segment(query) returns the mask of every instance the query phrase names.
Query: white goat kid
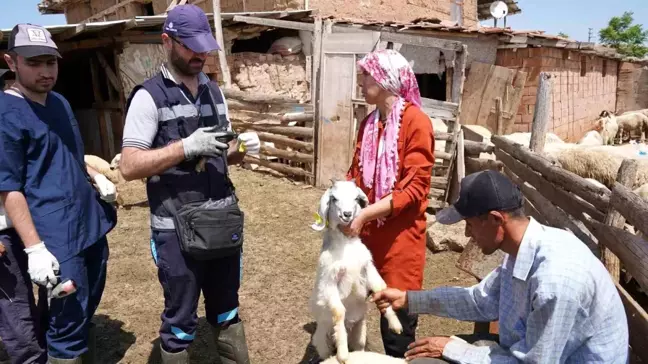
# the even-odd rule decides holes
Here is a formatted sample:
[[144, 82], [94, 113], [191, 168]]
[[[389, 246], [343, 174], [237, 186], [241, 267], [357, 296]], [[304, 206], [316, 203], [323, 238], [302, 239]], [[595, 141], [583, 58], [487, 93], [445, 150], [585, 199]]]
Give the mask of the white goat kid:
[[[319, 221], [311, 227], [318, 231], [324, 230], [322, 248], [320, 254], [316, 280], [310, 303], [312, 313], [315, 318], [317, 325], [313, 338], [313, 344], [322, 360], [328, 358], [332, 352], [329, 338], [332, 333], [337, 360], [344, 364], [349, 359], [349, 348], [353, 351], [363, 351], [366, 344], [366, 326], [365, 315], [368, 308], [367, 298], [370, 291], [377, 292], [388, 288], [373, 263], [372, 255], [358, 237], [348, 237], [338, 229], [339, 225], [349, 225], [359, 213], [368, 203], [367, 195], [351, 181], [336, 181], [321, 197], [319, 209]], [[402, 325], [391, 307], [386, 310], [385, 316], [392, 332], [402, 333]], [[347, 329], [350, 337], [347, 339]]]

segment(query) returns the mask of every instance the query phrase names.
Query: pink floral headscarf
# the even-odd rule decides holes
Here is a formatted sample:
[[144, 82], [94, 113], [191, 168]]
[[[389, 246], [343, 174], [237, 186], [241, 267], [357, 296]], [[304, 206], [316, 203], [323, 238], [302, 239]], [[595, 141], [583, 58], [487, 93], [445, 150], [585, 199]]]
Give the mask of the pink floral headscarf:
[[[399, 97], [394, 104], [385, 124], [384, 132], [378, 141], [378, 132], [379, 110], [377, 109], [368, 117], [365, 127], [362, 142], [359, 161], [362, 171], [362, 180], [367, 188], [375, 187], [375, 201], [378, 201], [390, 193], [394, 185], [398, 168], [398, 156], [397, 145], [402, 113], [406, 102], [410, 102], [417, 107], [421, 107], [421, 99], [417, 81], [411, 67], [408, 62], [401, 54], [394, 50], [379, 50], [368, 54], [358, 62], [358, 66], [370, 74], [377, 83], [384, 89]], [[374, 175], [376, 179], [374, 184]]]

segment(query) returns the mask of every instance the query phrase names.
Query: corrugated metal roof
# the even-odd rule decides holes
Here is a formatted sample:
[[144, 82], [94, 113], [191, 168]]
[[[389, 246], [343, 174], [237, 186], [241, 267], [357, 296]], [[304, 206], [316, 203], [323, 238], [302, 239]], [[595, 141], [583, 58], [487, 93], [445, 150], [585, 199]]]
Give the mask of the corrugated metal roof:
[[[161, 15], [149, 16], [140, 16], [130, 19], [110, 21], [94, 22], [79, 24], [49, 25], [44, 27], [52, 34], [55, 40], [63, 36], [66, 39], [82, 35], [89, 35], [109, 29], [122, 27], [124, 29], [137, 30], [160, 27], [163, 25], [166, 19], [166, 14]], [[262, 18], [281, 19], [290, 19], [295, 20], [307, 18], [314, 12], [311, 10], [297, 10], [295, 11], [279, 11], [257, 12], [223, 13], [221, 15], [223, 26], [234, 24], [234, 16], [246, 16]], [[0, 33], [0, 41], [7, 42], [7, 37], [11, 32], [12, 28], [0, 29], [1, 33], [8, 35], [4, 37]], [[213, 13], [206, 13], [208, 19], [213, 23]]]

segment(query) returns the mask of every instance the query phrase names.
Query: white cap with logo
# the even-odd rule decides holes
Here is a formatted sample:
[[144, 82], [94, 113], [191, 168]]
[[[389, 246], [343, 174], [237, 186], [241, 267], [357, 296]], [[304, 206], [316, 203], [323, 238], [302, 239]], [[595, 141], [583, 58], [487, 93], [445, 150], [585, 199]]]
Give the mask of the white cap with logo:
[[30, 58], [45, 55], [50, 55], [62, 58], [55, 43], [52, 39], [51, 34], [48, 30], [41, 26], [29, 24], [18, 24], [13, 29], [9, 38], [8, 50], [26, 58]]

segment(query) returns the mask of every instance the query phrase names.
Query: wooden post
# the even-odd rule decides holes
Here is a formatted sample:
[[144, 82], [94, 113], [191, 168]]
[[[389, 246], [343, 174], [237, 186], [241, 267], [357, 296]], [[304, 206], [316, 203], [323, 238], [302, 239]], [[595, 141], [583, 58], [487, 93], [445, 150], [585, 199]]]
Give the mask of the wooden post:
[[462, 179], [464, 178], [466, 173], [465, 168], [465, 156], [464, 137], [463, 130], [460, 130], [457, 140], [457, 181], [460, 185]]
[[[638, 169], [638, 160], [624, 159], [618, 172], [616, 181], [621, 184], [627, 187], [632, 188]], [[600, 255], [602, 261], [608, 270], [614, 282], [619, 282], [620, 278], [620, 262], [619, 258], [603, 245], [599, 243]], [[611, 206], [608, 210], [605, 219], [605, 224], [619, 228], [623, 228], [625, 224], [625, 217]]]
[[503, 126], [504, 128], [503, 121], [503, 111], [502, 98], [497, 96], [496, 100], [496, 104], [497, 128], [497, 135], [503, 135]]
[[217, 42], [221, 48], [221, 52], [219, 54], [219, 63], [225, 85], [227, 88], [231, 87], [232, 82], [230, 73], [226, 58], [227, 54], [227, 50], [224, 41], [223, 35], [222, 24], [221, 11], [220, 0], [212, 0], [213, 7], [214, 21], [214, 29]]
[[540, 81], [539, 82], [534, 116], [532, 124], [531, 138], [529, 147], [532, 151], [539, 152], [543, 151], [546, 139], [547, 127], [550, 117], [550, 112], [552, 105], [551, 97], [552, 91], [552, 84], [551, 75], [548, 73], [542, 72], [539, 77]]

